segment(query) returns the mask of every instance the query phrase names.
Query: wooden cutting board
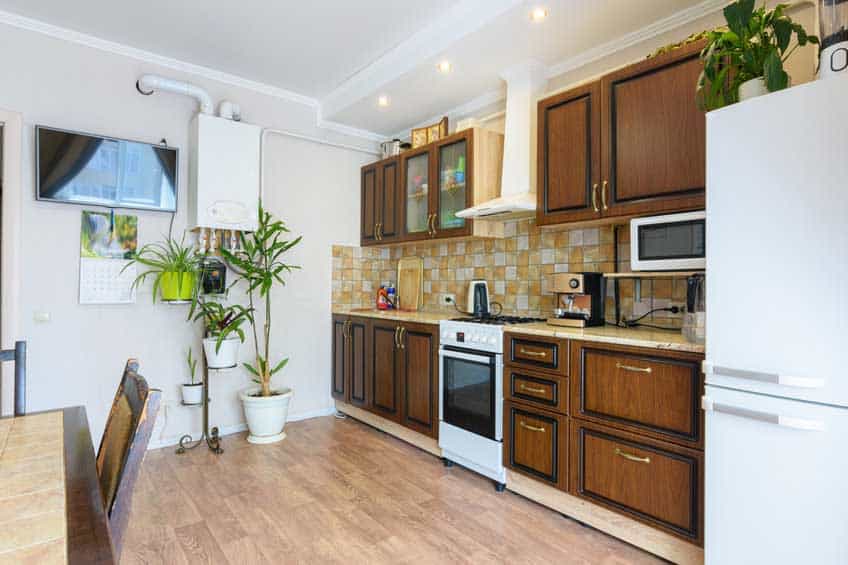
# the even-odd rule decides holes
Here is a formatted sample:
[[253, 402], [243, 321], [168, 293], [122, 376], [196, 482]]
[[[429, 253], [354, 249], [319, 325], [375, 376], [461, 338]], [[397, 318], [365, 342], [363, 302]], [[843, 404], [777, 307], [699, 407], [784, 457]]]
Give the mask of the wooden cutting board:
[[417, 311], [422, 307], [423, 301], [423, 260], [419, 257], [406, 257], [399, 260], [398, 265], [398, 310]]

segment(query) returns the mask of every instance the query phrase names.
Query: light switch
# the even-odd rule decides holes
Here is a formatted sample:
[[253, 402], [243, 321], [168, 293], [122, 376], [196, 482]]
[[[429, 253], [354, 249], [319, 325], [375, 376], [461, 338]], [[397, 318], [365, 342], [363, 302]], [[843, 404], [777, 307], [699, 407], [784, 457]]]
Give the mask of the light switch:
[[35, 322], [46, 323], [51, 321], [51, 316], [49, 312], [41, 311], [36, 311], [33, 316]]

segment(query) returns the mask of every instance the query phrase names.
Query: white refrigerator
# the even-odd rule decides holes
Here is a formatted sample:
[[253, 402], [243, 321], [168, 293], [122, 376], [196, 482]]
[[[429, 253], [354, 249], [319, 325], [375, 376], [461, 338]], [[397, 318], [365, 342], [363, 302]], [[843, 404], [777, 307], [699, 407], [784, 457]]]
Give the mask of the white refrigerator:
[[707, 114], [707, 300], [706, 387], [702, 403], [706, 418], [705, 521], [705, 559], [708, 564], [848, 564], [848, 74], [774, 93]]

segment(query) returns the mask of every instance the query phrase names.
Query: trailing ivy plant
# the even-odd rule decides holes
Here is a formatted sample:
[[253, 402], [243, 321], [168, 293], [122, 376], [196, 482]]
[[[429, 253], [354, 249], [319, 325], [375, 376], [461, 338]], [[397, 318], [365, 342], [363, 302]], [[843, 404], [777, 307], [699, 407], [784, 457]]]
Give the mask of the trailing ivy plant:
[[[245, 368], [253, 375], [253, 380], [261, 386], [260, 396], [272, 396], [271, 383], [272, 377], [286, 366], [288, 358], [282, 359], [273, 366], [270, 357], [270, 342], [272, 318], [271, 299], [271, 291], [278, 284], [282, 286], [286, 284], [283, 276], [301, 267], [284, 262], [283, 255], [302, 240], [302, 235], [292, 239], [286, 239], [290, 231], [283, 221], [273, 218], [271, 214], [265, 210], [260, 201], [258, 215], [258, 228], [249, 234], [240, 233], [240, 249], [233, 251], [226, 249], [221, 250], [222, 255], [237, 275], [237, 279], [233, 284], [243, 280], [246, 284], [249, 302], [249, 318], [255, 345], [255, 364], [244, 363]], [[257, 301], [262, 302], [264, 307], [264, 321], [260, 335], [253, 312]]]
[[788, 4], [779, 4], [769, 11], [764, 4], [755, 10], [755, 0], [737, 0], [724, 8], [724, 16], [728, 26], [708, 32], [706, 45], [701, 52], [704, 68], [699, 78], [697, 88], [699, 105], [706, 110], [712, 110], [737, 102], [739, 86], [746, 81], [762, 77], [768, 90], [772, 92], [787, 88], [789, 84], [789, 77], [784, 68], [784, 63], [797, 48], [810, 44], [820, 44], [817, 36], [808, 34], [804, 28], [785, 14]]

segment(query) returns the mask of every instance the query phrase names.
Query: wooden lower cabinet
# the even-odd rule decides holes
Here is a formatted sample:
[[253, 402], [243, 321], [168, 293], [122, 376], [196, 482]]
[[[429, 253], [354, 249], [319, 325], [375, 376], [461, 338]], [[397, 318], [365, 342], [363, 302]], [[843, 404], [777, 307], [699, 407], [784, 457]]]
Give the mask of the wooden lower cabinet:
[[342, 315], [332, 315], [333, 351], [331, 393], [334, 398], [367, 410], [377, 415], [434, 438], [438, 438], [438, 337], [438, 325], [403, 323]]
[[369, 402], [370, 397], [366, 375], [367, 370], [366, 355], [367, 321], [360, 318], [354, 318], [344, 315], [334, 315], [332, 319], [333, 347], [332, 378], [331, 392], [333, 397], [355, 405], [365, 407]]
[[702, 452], [574, 418], [571, 420], [570, 463], [570, 490], [572, 494], [617, 511], [695, 543], [703, 545], [703, 489], [704, 457]]
[[513, 470], [540, 480], [563, 490], [567, 490], [568, 454], [568, 419], [563, 415], [528, 407], [514, 402], [506, 401], [504, 408], [505, 419], [504, 434], [504, 465]]
[[700, 399], [703, 394], [702, 355], [682, 352], [649, 350], [631, 347], [588, 342], [573, 341], [571, 345], [571, 412], [572, 416], [695, 448], [703, 448], [703, 413], [700, 408]]

